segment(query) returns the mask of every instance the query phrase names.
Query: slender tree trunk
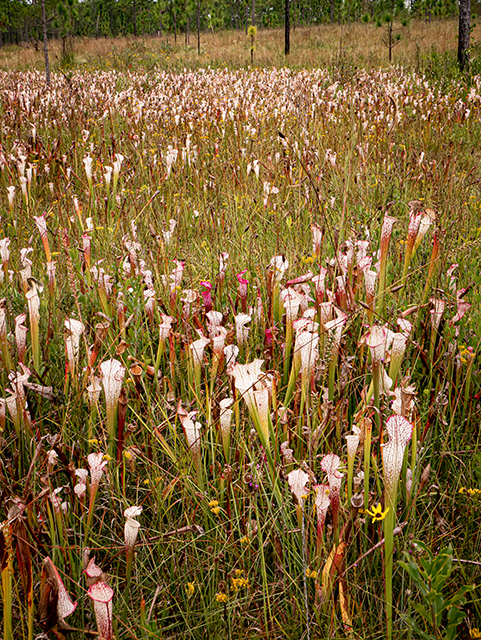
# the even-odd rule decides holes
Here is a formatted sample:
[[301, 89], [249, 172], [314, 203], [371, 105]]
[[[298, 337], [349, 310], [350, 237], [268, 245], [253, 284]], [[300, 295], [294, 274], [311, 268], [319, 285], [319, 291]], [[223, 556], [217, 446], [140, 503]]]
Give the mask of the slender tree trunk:
[[42, 21], [43, 35], [44, 51], [45, 65], [46, 79], [47, 85], [50, 85], [50, 71], [48, 50], [47, 33], [47, 27], [45, 7], [45, 0], [42, 0], [41, 4], [42, 10]]
[[461, 72], [468, 68], [469, 64], [470, 32], [470, 11], [471, 5], [470, 0], [459, 0], [459, 24], [458, 47], [458, 62]]
[[330, 0], [330, 23], [333, 24], [334, 20], [334, 0]]
[[389, 62], [392, 63], [392, 59], [393, 39], [393, 23], [390, 23], [388, 27], [389, 31], [388, 30], [389, 38]]
[[201, 5], [200, 0], [198, 0], [197, 7], [197, 43], [198, 55], [200, 55], [200, 17]]
[[255, 5], [255, 0], [252, 0], [252, 12], [251, 23], [254, 27], [256, 24]]
[[134, 37], [137, 37], [137, 25], [136, 4], [136, 0], [133, 0], [133, 21]]
[[290, 0], [285, 0], [285, 54], [286, 56], [290, 54]]
[[10, 8], [10, 3], [7, 3], [7, 10], [6, 8], [7, 14], [7, 23], [9, 27], [8, 34], [8, 36], [6, 32], [5, 39], [7, 44], [8, 42], [12, 45], [11, 27]]

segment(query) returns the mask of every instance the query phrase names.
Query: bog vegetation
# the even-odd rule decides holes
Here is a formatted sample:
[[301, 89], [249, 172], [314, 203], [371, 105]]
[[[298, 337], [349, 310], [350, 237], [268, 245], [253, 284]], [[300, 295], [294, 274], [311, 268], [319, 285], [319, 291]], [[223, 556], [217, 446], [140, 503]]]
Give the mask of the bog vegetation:
[[54, 73], [48, 89], [42, 71], [0, 72], [1, 113], [0, 496], [1, 613], [5, 640], [38, 637], [164, 638], [481, 638], [480, 571], [479, 337], [481, 78], [440, 72], [439, 57], [430, 68], [359, 70], [348, 56], [333, 57], [325, 68], [193, 69], [179, 72], [146, 65], [142, 59], [121, 70], [100, 57], [98, 66]]

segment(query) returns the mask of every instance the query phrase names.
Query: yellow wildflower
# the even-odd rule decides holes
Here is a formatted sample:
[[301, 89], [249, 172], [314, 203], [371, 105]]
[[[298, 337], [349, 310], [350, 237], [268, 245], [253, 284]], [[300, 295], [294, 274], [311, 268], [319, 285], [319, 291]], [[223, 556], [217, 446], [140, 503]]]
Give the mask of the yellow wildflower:
[[220, 592], [218, 592], [215, 597], [217, 602], [221, 603], [225, 603], [224, 604], [228, 602], [228, 598], [227, 594]]
[[476, 495], [481, 493], [481, 489], [480, 489], [462, 487], [459, 489], [459, 493], [464, 494], [462, 493], [467, 493], [472, 496]]
[[193, 596], [195, 589], [195, 582], [187, 582], [186, 586], [185, 587], [187, 597], [190, 598]]
[[249, 586], [249, 582], [243, 575], [243, 571], [238, 569], [236, 572], [236, 577], [231, 577], [231, 591], [236, 592], [240, 589]]
[[374, 507], [373, 507], [372, 511], [366, 510], [365, 509], [364, 513], [371, 516], [374, 523], [375, 520], [376, 522], [381, 521], [386, 517], [388, 510], [389, 512], [389, 506], [383, 513], [381, 503], [379, 503]]

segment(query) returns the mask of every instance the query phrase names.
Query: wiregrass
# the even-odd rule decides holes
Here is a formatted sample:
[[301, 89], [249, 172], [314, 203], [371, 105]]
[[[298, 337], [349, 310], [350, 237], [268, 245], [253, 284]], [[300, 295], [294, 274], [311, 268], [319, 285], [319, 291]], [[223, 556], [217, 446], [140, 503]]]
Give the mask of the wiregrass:
[[[207, 67], [236, 69], [251, 64], [250, 39], [242, 29], [231, 31], [201, 31], [199, 54], [197, 44], [197, 33], [190, 33], [188, 43], [185, 34], [179, 33], [175, 41], [173, 33], [164, 32], [159, 36], [145, 36], [118, 38], [77, 38], [74, 43], [74, 56], [62, 62], [61, 41], [49, 40], [50, 60], [54, 67], [66, 70], [74, 68], [89, 70], [114, 68], [122, 70], [162, 68], [177, 71]], [[291, 30], [291, 55], [284, 57], [284, 34], [282, 29], [258, 29], [255, 43], [254, 66], [290, 66], [294, 68], [337, 67], [347, 72], [356, 68], [376, 68], [388, 65], [388, 51], [383, 41], [384, 29], [372, 23], [364, 24], [353, 22], [349, 24], [299, 26]], [[455, 71], [458, 19], [434, 19], [430, 22], [415, 19], [400, 30], [401, 38], [393, 50], [393, 63], [436, 74], [438, 79], [447, 74], [452, 75]], [[0, 68], [24, 70], [44, 69], [43, 42], [33, 42], [19, 46], [5, 46], [0, 49]], [[481, 25], [473, 24], [471, 59], [477, 59]]]

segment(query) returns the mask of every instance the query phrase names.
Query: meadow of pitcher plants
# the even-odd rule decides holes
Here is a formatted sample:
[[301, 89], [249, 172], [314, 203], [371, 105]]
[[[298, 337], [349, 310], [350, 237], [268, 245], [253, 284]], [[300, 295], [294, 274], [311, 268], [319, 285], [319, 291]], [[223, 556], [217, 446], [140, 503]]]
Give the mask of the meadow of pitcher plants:
[[295, 71], [285, 68], [236, 70], [88, 72], [53, 75], [50, 88], [38, 72], [1, 72], [0, 230], [0, 514], [1, 612], [4, 640], [42, 638], [386, 638], [441, 639], [481, 637], [481, 516], [480, 383], [479, 370], [481, 233], [481, 78], [438, 84], [400, 68], [345, 74], [324, 70]]

